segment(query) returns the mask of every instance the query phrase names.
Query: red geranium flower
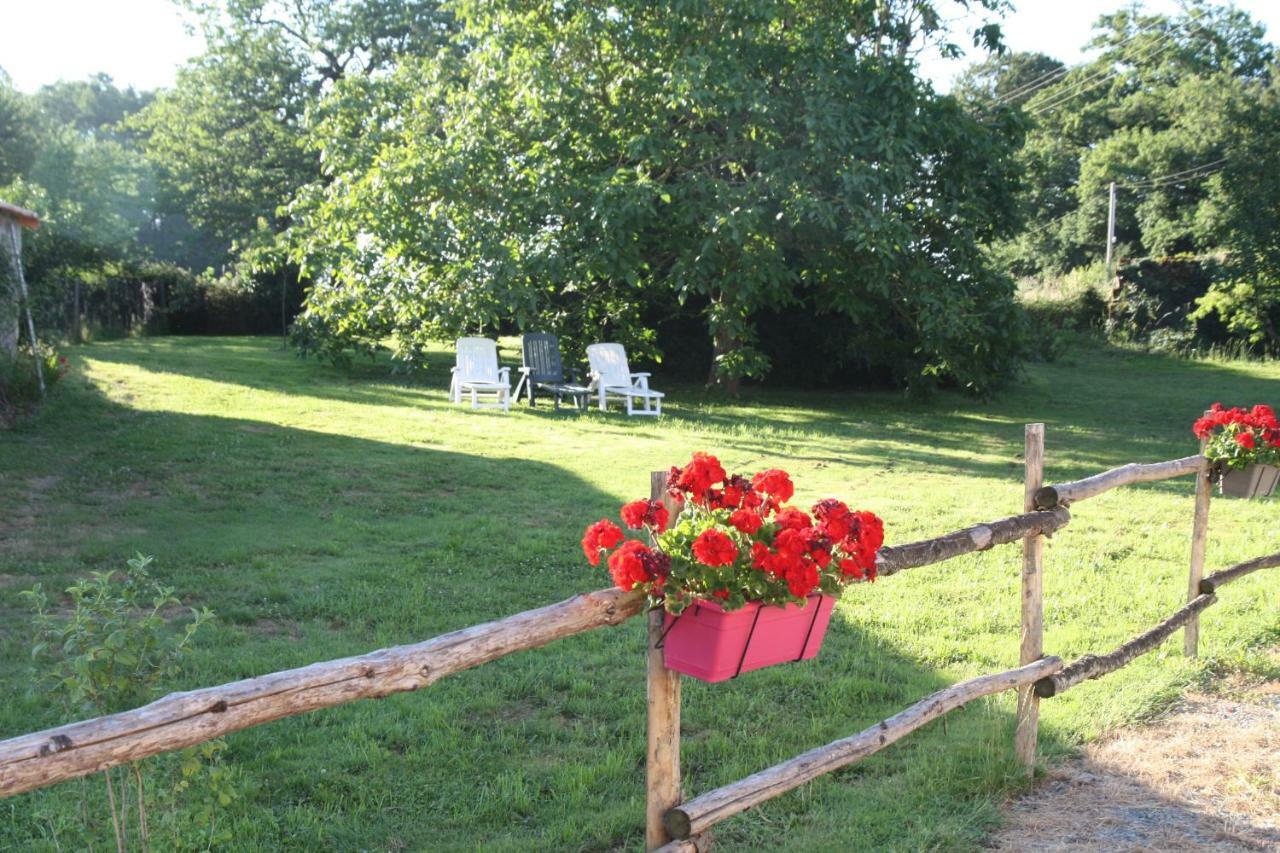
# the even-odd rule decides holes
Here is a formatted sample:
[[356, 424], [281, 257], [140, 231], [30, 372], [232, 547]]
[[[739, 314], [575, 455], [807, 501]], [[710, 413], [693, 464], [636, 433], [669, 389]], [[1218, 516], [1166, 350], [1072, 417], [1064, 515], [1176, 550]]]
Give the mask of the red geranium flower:
[[598, 566], [600, 561], [600, 549], [613, 549], [623, 538], [623, 534], [620, 528], [607, 519], [603, 519], [587, 527], [581, 541], [582, 548], [588, 562], [593, 566]]
[[849, 577], [861, 580], [865, 577], [865, 573], [859, 561], [854, 558], [850, 557], [839, 560], [839, 566], [843, 574]]
[[873, 552], [882, 546], [884, 538], [883, 520], [872, 512], [859, 510], [851, 513], [855, 526], [854, 532], [860, 543], [869, 547]]
[[815, 504], [812, 509], [813, 514], [825, 532], [834, 540], [841, 540], [850, 534], [853, 522], [849, 508], [845, 503], [836, 499], [826, 499]]
[[754, 489], [768, 494], [779, 504], [784, 503], [790, 499], [794, 493], [794, 487], [788, 474], [780, 469], [769, 469], [758, 474], [753, 478], [751, 484]]
[[811, 562], [804, 561], [789, 571], [786, 577], [788, 588], [792, 595], [802, 598], [808, 596], [820, 583], [820, 574], [817, 566]]
[[712, 527], [700, 534], [694, 541], [692, 547], [693, 554], [698, 561], [709, 566], [723, 566], [732, 564], [738, 555], [738, 548], [726, 534]]
[[812, 527], [812, 520], [805, 512], [793, 507], [786, 507], [779, 511], [775, 519], [776, 523], [783, 528], [797, 529], [798, 530]]
[[621, 517], [626, 525], [633, 529], [639, 529], [647, 525], [660, 533], [666, 530], [669, 519], [669, 513], [661, 500], [637, 500], [622, 506], [620, 513]]
[[696, 502], [703, 502], [712, 485], [723, 480], [727, 476], [717, 457], [701, 452], [695, 452], [690, 463], [680, 470], [674, 481], [676, 489], [690, 495]]
[[629, 591], [639, 584], [651, 581], [653, 577], [646, 568], [646, 557], [651, 554], [650, 549], [638, 540], [629, 540], [609, 557], [608, 566], [610, 574], [617, 586], [625, 591]]
[[1254, 449], [1256, 446], [1256, 441], [1254, 436], [1251, 432], [1243, 431], [1238, 433], [1234, 436], [1236, 443], [1247, 449]]
[[738, 509], [732, 513], [729, 520], [730, 524], [743, 533], [750, 535], [755, 534], [763, 524], [763, 520], [759, 514], [753, 511], [746, 509]]

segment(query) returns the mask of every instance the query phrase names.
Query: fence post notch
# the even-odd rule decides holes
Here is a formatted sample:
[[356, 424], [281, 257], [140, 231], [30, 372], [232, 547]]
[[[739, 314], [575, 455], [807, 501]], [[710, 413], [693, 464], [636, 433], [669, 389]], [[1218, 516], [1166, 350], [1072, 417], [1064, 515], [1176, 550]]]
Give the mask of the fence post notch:
[[[1043, 535], [1038, 533], [1024, 538], [1021, 580], [1021, 617], [1020, 666], [1033, 663], [1043, 657]], [[1034, 774], [1038, 731], [1039, 699], [1032, 685], [1018, 688], [1017, 721], [1014, 746], [1016, 757], [1025, 766], [1029, 776]], [[1025, 424], [1024, 451], [1025, 472], [1024, 481], [1024, 512], [1035, 511], [1035, 494], [1043, 486], [1044, 423]]]
[[[647, 655], [647, 739], [645, 849], [652, 852], [672, 840], [663, 823], [663, 815], [681, 802], [680, 731], [681, 684], [679, 674], [665, 667], [662, 649], [657, 646], [663, 632], [665, 610], [660, 607], [648, 613]], [[677, 509], [667, 491], [668, 470], [651, 472], [651, 499], [664, 501], [673, 518]]]
[[[1208, 442], [1208, 437], [1200, 439], [1200, 453], [1201, 463], [1196, 475], [1196, 486], [1187, 602], [1193, 601], [1200, 593], [1200, 582], [1203, 577], [1207, 539], [1208, 517], [1212, 486], [1210, 475], [1211, 467], [1205, 455]], [[1198, 653], [1199, 619], [1198, 614], [1186, 623], [1184, 634], [1184, 656], [1195, 658]], [[1206, 417], [1211, 412], [1205, 411]]]

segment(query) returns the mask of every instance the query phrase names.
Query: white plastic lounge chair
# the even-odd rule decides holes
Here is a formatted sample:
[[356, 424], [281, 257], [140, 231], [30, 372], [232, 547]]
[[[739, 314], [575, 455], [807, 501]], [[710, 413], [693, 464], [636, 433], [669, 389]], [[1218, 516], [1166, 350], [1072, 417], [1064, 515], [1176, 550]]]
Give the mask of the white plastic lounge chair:
[[[461, 403], [464, 394], [469, 394], [472, 408], [491, 407], [509, 411], [511, 392], [509, 367], [498, 368], [497, 343], [489, 338], [459, 338], [456, 343], [456, 366], [452, 368], [450, 402]], [[480, 403], [477, 395], [494, 395], [494, 403]]]
[[[634, 373], [630, 372], [624, 347], [616, 342], [588, 345], [587, 350], [591, 379], [590, 389], [598, 393], [600, 411], [607, 411], [607, 398], [609, 394], [626, 398], [627, 415], [660, 416], [663, 393], [651, 390], [648, 386], [649, 373]], [[638, 409], [633, 406], [636, 400], [642, 401], [642, 407]]]

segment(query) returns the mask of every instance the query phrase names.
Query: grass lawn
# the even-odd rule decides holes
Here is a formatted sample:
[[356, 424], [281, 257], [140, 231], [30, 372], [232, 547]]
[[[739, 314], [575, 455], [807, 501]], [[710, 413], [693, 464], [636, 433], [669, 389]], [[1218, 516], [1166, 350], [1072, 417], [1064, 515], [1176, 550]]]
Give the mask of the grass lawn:
[[[1188, 424], [1210, 403], [1280, 402], [1280, 364], [1186, 361], [1087, 346], [1059, 363], [1030, 366], [1026, 379], [989, 404], [951, 395], [915, 403], [889, 393], [749, 391], [735, 402], [707, 400], [699, 389], [653, 380], [670, 395], [661, 421], [518, 407], [506, 416], [447, 404], [447, 352], [419, 384], [399, 384], [374, 364], [346, 373], [284, 353], [272, 339], [159, 338], [98, 344], [71, 351], [74, 370], [36, 422], [0, 439], [0, 738], [67, 721], [54, 703], [29, 691], [29, 620], [17, 593], [38, 581], [57, 590], [87, 570], [120, 567], [135, 551], [156, 556], [155, 571], [187, 603], [213, 608], [218, 622], [202, 636], [179, 688], [194, 688], [428, 637], [608, 585], [606, 573], [586, 566], [577, 543], [583, 526], [648, 491], [648, 475], [703, 449], [718, 454], [730, 471], [785, 467], [797, 482], [797, 504], [833, 495], [883, 515], [892, 545], [1021, 511], [1022, 423], [1046, 421], [1047, 480], [1071, 479], [1126, 462], [1166, 460], [1195, 452]], [[425, 691], [309, 714], [229, 736], [227, 754], [243, 795], [218, 817], [237, 849], [636, 849], [642, 846], [644, 726], [643, 619], [466, 671]], [[1008, 546], [853, 588], [840, 603], [821, 656], [814, 662], [763, 670], [717, 686], [685, 681], [683, 757], [686, 792], [702, 792], [859, 729], [954, 681], [1017, 663], [1019, 548]], [[725, 823], [716, 833], [721, 849], [900, 850], [974, 848], [999, 819], [998, 804], [1021, 784], [1011, 756], [1013, 698], [977, 702], [876, 756]], [[1066, 658], [1111, 648], [1174, 611], [1185, 595], [1193, 483], [1187, 478], [1112, 492], [1075, 507], [1073, 523], [1046, 546], [1046, 651]], [[1228, 587], [1203, 618], [1201, 662], [1183, 660], [1180, 636], [1128, 668], [1042, 704], [1044, 754], [1061, 755], [1108, 728], [1159, 711], [1189, 683], [1230, 668], [1280, 675], [1266, 650], [1280, 641], [1280, 578], [1263, 572]], [[0, 801], [0, 849], [107, 849], [112, 831], [100, 818], [94, 839], [79, 835], [80, 782]], [[1277, 501], [1217, 500], [1212, 507], [1207, 570], [1277, 549]]]

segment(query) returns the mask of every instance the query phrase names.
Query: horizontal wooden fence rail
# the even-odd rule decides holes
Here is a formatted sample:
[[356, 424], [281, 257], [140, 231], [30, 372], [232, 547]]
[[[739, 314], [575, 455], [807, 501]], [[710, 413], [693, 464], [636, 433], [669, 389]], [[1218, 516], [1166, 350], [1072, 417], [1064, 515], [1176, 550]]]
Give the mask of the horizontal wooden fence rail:
[[247, 727], [364, 698], [376, 698], [429, 686], [441, 678], [521, 650], [531, 649], [589, 629], [618, 624], [644, 610], [644, 595], [609, 589], [575, 596], [562, 602], [443, 635], [421, 643], [390, 648], [357, 657], [334, 660], [195, 691], [172, 694], [140, 708], [0, 742], [0, 795], [8, 796], [157, 754], [201, 743]]
[[941, 690], [855, 735], [809, 751], [787, 761], [738, 781], [698, 796], [667, 812], [664, 822], [669, 832], [678, 840], [702, 833], [717, 823], [832, 771], [875, 753], [933, 720], [977, 698], [1031, 684], [1059, 670], [1063, 665], [1059, 657], [1046, 658], [1009, 671], [977, 677]]
[[1214, 573], [1199, 582], [1199, 593], [1204, 594], [1213, 594], [1220, 587], [1260, 569], [1280, 567], [1280, 552], [1252, 559]]
[[1155, 463], [1130, 463], [1080, 480], [1044, 486], [1037, 490], [1034, 497], [1035, 506], [1040, 509], [1050, 509], [1091, 498], [1111, 489], [1136, 483], [1162, 480], [1193, 474], [1200, 470], [1204, 460], [1199, 454], [1175, 460]]
[[[10, 796], [154, 755], [195, 745], [244, 728], [348, 702], [420, 689], [442, 678], [515, 652], [536, 648], [584, 631], [620, 623], [644, 611], [644, 597], [612, 588], [575, 596], [562, 602], [446, 634], [423, 642], [376, 651], [365, 655], [319, 663], [214, 687], [166, 696], [141, 708], [0, 741], [0, 797]], [[884, 574], [940, 562], [959, 555], [1014, 541], [1032, 531], [1052, 532], [1069, 521], [1066, 509], [1006, 518], [936, 537], [881, 550], [880, 563]]]
[[974, 526], [938, 537], [898, 546], [884, 546], [877, 557], [877, 570], [880, 575], [890, 575], [903, 570], [937, 563], [966, 554], [986, 550], [996, 545], [1018, 542], [1031, 534], [1051, 534], [1069, 523], [1070, 515], [1066, 508], [1059, 507], [1051, 510], [1026, 513]]
[[1201, 581], [1202, 592], [1164, 621], [1105, 655], [1086, 654], [1054, 674], [1038, 681], [1035, 686], [1036, 694], [1042, 698], [1051, 698], [1087, 680], [1099, 678], [1121, 668], [1137, 658], [1155, 649], [1166, 639], [1218, 600], [1214, 592], [1217, 588], [1257, 570], [1280, 566], [1280, 552], [1251, 560], [1221, 571]]

